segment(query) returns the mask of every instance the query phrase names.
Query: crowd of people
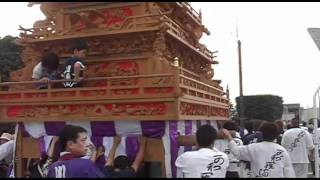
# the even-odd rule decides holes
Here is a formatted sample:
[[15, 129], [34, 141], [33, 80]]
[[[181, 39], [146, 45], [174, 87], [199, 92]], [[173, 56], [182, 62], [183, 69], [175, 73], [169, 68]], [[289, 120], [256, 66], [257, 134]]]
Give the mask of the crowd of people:
[[[314, 141], [311, 134], [304, 128], [299, 127], [299, 123], [298, 119], [292, 119], [290, 129], [283, 130], [283, 124], [279, 122], [256, 121], [250, 120], [245, 123], [245, 133], [241, 133], [239, 126], [234, 121], [226, 121], [220, 129], [218, 130], [210, 125], [203, 125], [198, 128], [195, 135], [196, 145], [196, 149], [182, 153], [175, 161], [175, 165], [177, 169], [177, 177], [210, 178], [237, 178], [280, 177], [287, 178], [298, 177], [307, 178], [308, 174], [308, 164], [313, 161], [314, 145]], [[113, 143], [106, 157], [104, 147], [95, 147], [88, 139], [89, 137], [86, 130], [80, 126], [66, 125], [62, 130], [59, 135], [52, 138], [47, 153], [38, 160], [28, 160], [25, 176], [30, 177], [44, 178], [47, 177], [51, 178], [86, 177], [92, 178], [97, 177], [106, 177], [110, 178], [121, 177], [136, 177], [138, 171], [144, 157], [147, 138], [142, 136], [139, 139], [139, 149], [133, 162], [131, 162], [127, 156], [123, 155], [115, 156], [117, 147], [121, 142], [121, 137], [116, 135], [113, 139]], [[14, 177], [13, 168], [12, 169], [14, 139], [12, 135], [7, 133], [3, 133], [0, 138], [0, 177]]]
[[199, 128], [196, 134], [196, 142], [198, 146], [198, 150], [186, 152], [180, 155], [177, 159], [175, 163], [178, 170], [178, 177], [191, 178], [259, 178], [263, 177], [274, 178], [294, 178], [292, 177], [304, 178], [308, 178], [308, 167], [309, 163], [314, 161], [314, 151], [315, 147], [313, 137], [304, 126], [299, 127], [299, 119], [293, 118], [288, 130], [283, 130], [283, 122], [280, 120], [274, 122], [270, 122], [259, 120], [248, 120], [245, 124], [245, 129], [240, 129], [236, 123], [232, 121], [228, 121], [224, 123], [222, 128], [218, 130], [209, 125], [205, 125]]
[[[147, 138], [143, 136], [139, 136], [139, 149], [133, 162], [131, 162], [127, 156], [123, 155], [115, 156], [117, 148], [121, 142], [121, 136], [115, 136], [113, 140], [113, 144], [108, 154], [107, 159], [105, 159], [105, 154], [103, 146], [97, 148], [87, 139], [89, 138], [86, 130], [80, 126], [66, 125], [60, 133], [59, 136], [54, 136], [51, 141], [47, 154], [43, 156], [37, 161], [31, 162], [31, 159], [28, 160], [25, 176], [32, 178], [72, 178], [70, 177], [79, 178], [105, 178], [136, 177], [140, 166], [142, 163], [144, 157]], [[13, 147], [14, 141], [12, 135], [4, 132], [0, 139], [0, 148], [1, 170], [1, 177], [14, 177], [12, 162], [14, 153], [13, 152]], [[101, 167], [100, 159], [105, 160]]]

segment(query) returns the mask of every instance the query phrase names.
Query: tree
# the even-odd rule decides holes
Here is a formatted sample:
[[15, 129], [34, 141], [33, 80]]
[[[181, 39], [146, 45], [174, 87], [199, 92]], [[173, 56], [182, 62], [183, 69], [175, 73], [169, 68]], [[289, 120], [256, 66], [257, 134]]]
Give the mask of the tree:
[[[273, 95], [255, 95], [253, 96], [243, 96], [244, 116], [249, 119], [261, 119], [269, 121], [274, 121], [281, 118], [282, 117], [283, 109], [283, 101], [282, 97]], [[240, 97], [236, 97], [236, 104], [237, 110], [239, 113], [239, 103]]]
[[22, 49], [22, 48], [15, 44], [14, 41], [17, 38], [10, 36], [5, 36], [4, 38], [0, 39], [0, 62], [1, 66], [0, 67], [0, 71], [1, 75], [0, 75], [2, 83], [4, 81], [9, 81], [9, 76], [10, 72], [21, 68], [22, 67], [22, 63], [20, 55], [21, 55]]
[[[10, 77], [10, 72], [18, 69], [22, 67], [22, 61], [20, 56], [22, 51], [22, 48], [15, 44], [14, 41], [17, 38], [10, 36], [5, 36], [4, 38], [0, 39], [0, 65], [1, 63], [0, 70], [0, 82], [9, 81]], [[0, 135], [4, 132], [14, 133], [15, 127], [15, 123], [1, 123], [0, 126]]]
[[229, 118], [230, 116], [232, 120], [238, 120], [239, 118], [238, 113], [235, 107], [234, 107], [232, 103], [230, 103], [230, 107]]

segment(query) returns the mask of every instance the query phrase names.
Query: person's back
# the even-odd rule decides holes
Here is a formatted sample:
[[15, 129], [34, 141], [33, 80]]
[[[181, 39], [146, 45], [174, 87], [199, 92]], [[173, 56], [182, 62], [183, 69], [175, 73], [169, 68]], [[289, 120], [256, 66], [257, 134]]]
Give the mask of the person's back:
[[75, 41], [72, 48], [73, 54], [72, 58], [67, 59], [65, 64], [64, 69], [63, 75], [65, 80], [75, 80], [73, 81], [64, 82], [63, 84], [65, 88], [70, 88], [81, 87], [81, 81], [83, 77], [83, 72], [86, 68], [84, 61], [84, 58], [86, 58], [88, 47], [87, 43], [84, 41]]
[[183, 153], [176, 161], [176, 165], [181, 169], [181, 173], [180, 176], [186, 178], [224, 178], [226, 174], [227, 168], [229, 164], [228, 156], [224, 153], [220, 151], [215, 148], [211, 149], [207, 148], [202, 148], [196, 151], [191, 151]]
[[103, 177], [103, 176], [98, 169], [93, 163], [91, 160], [87, 159], [73, 158], [75, 159], [64, 160], [60, 160], [51, 164], [48, 172], [48, 176], [46, 177], [63, 178], [86, 178], [84, 177], [90, 178]]
[[281, 145], [286, 148], [291, 158], [293, 164], [294, 163], [309, 163], [308, 158], [308, 151], [312, 149], [313, 149], [313, 144], [311, 135], [307, 131], [300, 128], [292, 128], [288, 130], [283, 134]]
[[262, 141], [262, 142], [250, 144], [248, 145], [249, 157], [251, 157], [246, 160], [250, 161], [250, 164], [253, 177], [260, 177], [277, 178], [281, 178], [286, 177], [284, 173], [284, 167], [291, 163], [290, 158], [286, 150], [280, 145], [273, 142]]
[[[59, 59], [58, 55], [52, 52], [49, 52], [42, 57], [41, 60], [33, 69], [32, 79], [34, 80], [41, 81], [41, 83], [37, 84], [37, 89], [47, 89], [48, 87], [48, 81], [52, 80], [56, 80], [61, 79], [61, 72], [60, 72], [58, 67], [59, 65]], [[52, 87], [56, 88], [60, 87], [58, 85], [54, 84], [52, 84]]]
[[291, 126], [292, 128], [286, 131], [283, 135], [282, 139], [281, 144], [288, 152], [291, 158], [294, 170], [297, 177], [302, 178], [307, 178], [309, 160], [308, 155], [314, 153], [312, 152], [314, 148], [312, 137], [309, 132], [303, 129], [299, 128], [299, 120], [295, 118], [294, 117], [291, 121]]
[[[75, 78], [75, 71], [74, 66], [76, 63], [80, 64], [81, 68], [85, 68], [83, 60], [76, 57], [70, 57], [72, 58], [67, 59], [65, 65], [64, 77], [66, 80], [70, 80]], [[78, 82], [74, 82], [70, 81], [71, 82], [64, 82], [64, 87], [69, 88], [77, 87], [81, 86]], [[83, 77], [83, 71], [80, 71], [79, 77]]]
[[257, 131], [249, 135], [244, 137], [243, 140], [243, 144], [246, 145], [254, 143], [257, 143], [262, 141], [262, 136], [261, 132]]
[[[228, 155], [229, 161], [229, 165], [227, 169], [226, 178], [239, 178], [240, 176], [240, 163], [238, 159], [234, 157], [234, 156], [230, 151], [229, 144], [228, 140], [224, 139], [217, 139], [214, 144], [214, 147]], [[237, 131], [239, 128], [238, 124], [233, 121], [228, 121], [223, 124], [223, 128], [228, 130], [230, 131], [237, 132]], [[243, 145], [242, 141], [235, 133], [233, 136], [234, 143], [235, 141], [238, 146]]]
[[111, 166], [106, 166], [104, 170], [103, 171], [106, 176], [106, 178], [125, 178], [136, 177], [136, 173], [134, 169], [131, 167], [126, 167], [126, 168], [119, 170], [121, 169], [115, 169]]
[[175, 164], [177, 168], [177, 177], [192, 178], [223, 178], [226, 176], [227, 168], [229, 165], [229, 161], [228, 156], [224, 153], [213, 147], [214, 142], [217, 137], [217, 132], [212, 126], [208, 125], [203, 125], [197, 130], [196, 135], [196, 140], [199, 147], [198, 151], [192, 151], [186, 152], [180, 155], [176, 160]]
[[266, 122], [268, 123], [263, 123], [259, 129], [263, 136], [263, 142], [248, 144], [250, 145], [239, 146], [234, 142], [232, 137], [226, 129], [222, 129], [222, 132], [229, 141], [229, 146], [233, 154], [236, 158], [240, 160], [249, 161], [250, 163], [252, 173], [251, 177], [286, 177], [295, 177], [295, 176], [290, 157], [285, 148], [273, 142], [279, 135], [279, 131], [275, 123]]
[[262, 136], [260, 131], [259, 133], [259, 126], [265, 121], [259, 120], [252, 120], [251, 119], [250, 124], [253, 127], [249, 127], [252, 128], [248, 134], [242, 138], [243, 144], [246, 145], [253, 143], [261, 142], [262, 140]]
[[[230, 152], [230, 148], [228, 146], [229, 143], [228, 140], [224, 139], [217, 139], [214, 144], [214, 147], [219, 150], [223, 152], [228, 156], [229, 160], [229, 165], [227, 169], [228, 172], [236, 172], [238, 173], [240, 171], [239, 160], [235, 158], [233, 154]], [[244, 144], [242, 142], [240, 138], [235, 138], [233, 139], [236, 143], [236, 144], [240, 146]], [[235, 176], [238, 177], [239, 177], [239, 175]]]

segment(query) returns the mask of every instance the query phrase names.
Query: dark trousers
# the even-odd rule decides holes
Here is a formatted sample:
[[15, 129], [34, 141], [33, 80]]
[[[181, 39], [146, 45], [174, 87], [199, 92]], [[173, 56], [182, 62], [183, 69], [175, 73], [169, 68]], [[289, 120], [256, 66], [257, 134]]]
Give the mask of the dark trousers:
[[239, 178], [239, 176], [238, 172], [227, 171], [226, 174], [226, 178]]
[[310, 161], [313, 174], [314, 176], [315, 174], [315, 161]]

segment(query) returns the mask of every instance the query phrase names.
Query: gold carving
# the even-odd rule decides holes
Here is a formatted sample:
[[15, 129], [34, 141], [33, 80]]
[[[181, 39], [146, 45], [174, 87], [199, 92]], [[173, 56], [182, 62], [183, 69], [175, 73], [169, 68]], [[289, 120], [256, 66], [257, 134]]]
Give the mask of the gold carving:
[[80, 117], [109, 116], [109, 115], [116, 116], [122, 115], [129, 116], [135, 116], [158, 115], [164, 115], [167, 110], [167, 105], [163, 103], [137, 103], [133, 104], [106, 104], [84, 105], [60, 105], [38, 106], [18, 106], [8, 107], [7, 112], [7, 117], [26, 118], [39, 118], [62, 117], [60, 116], [69, 117]]
[[191, 103], [181, 102], [180, 105], [180, 111], [182, 115], [199, 116], [215, 116], [228, 117], [228, 113], [227, 106], [225, 109], [206, 105], [195, 104]]

